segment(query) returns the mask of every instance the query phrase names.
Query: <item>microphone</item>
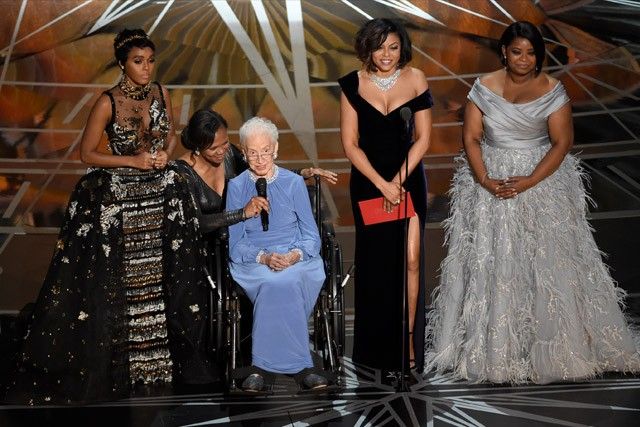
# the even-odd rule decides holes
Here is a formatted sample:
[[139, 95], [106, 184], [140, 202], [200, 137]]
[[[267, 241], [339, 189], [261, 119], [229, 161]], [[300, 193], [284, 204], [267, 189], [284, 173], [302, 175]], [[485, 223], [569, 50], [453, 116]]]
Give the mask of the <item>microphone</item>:
[[409, 135], [410, 127], [410, 122], [412, 115], [412, 113], [409, 107], [404, 107], [400, 109], [399, 113], [401, 117], [405, 124], [405, 132], [407, 136]]
[[[265, 178], [258, 178], [255, 184], [258, 196], [261, 197], [267, 198], [267, 182]], [[262, 209], [260, 213], [263, 231], [268, 231], [269, 221], [268, 212]]]

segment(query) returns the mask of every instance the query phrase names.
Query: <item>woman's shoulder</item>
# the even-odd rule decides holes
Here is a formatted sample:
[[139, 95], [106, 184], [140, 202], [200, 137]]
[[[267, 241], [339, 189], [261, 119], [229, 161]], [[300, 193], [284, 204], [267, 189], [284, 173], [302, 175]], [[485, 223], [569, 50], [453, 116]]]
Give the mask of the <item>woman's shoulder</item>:
[[249, 170], [247, 169], [229, 180], [229, 183], [239, 184], [249, 179]]
[[493, 72], [485, 74], [480, 77], [476, 80], [486, 88], [496, 93], [502, 93], [505, 75], [505, 69], [500, 69]]
[[358, 70], [354, 70], [343, 76], [338, 79], [338, 83], [344, 92], [349, 93], [355, 89], [356, 91], [359, 83], [359, 77]]
[[411, 82], [413, 86], [417, 87], [418, 89], [422, 88], [421, 92], [428, 89], [428, 84], [426, 76], [422, 70], [409, 66], [406, 67], [406, 74], [408, 78]]
[[190, 173], [190, 172], [194, 171], [194, 169], [184, 157], [180, 157], [173, 162], [174, 166], [178, 171], [182, 172], [186, 172]]
[[106, 92], [101, 93], [94, 105], [94, 109], [106, 110], [110, 113], [111, 112], [113, 95], [108, 91], [104, 91]]
[[561, 86], [561, 84], [560, 80], [546, 73], [542, 72], [539, 76], [543, 85], [546, 93], [556, 88], [560, 83]]

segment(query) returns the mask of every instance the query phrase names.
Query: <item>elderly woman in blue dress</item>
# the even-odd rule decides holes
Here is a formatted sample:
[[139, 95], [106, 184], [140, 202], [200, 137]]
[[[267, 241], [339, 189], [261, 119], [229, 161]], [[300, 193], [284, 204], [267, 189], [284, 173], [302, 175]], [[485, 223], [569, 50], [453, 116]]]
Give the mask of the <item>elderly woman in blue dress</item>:
[[325, 278], [323, 264], [320, 254], [321, 241], [313, 216], [307, 191], [302, 177], [274, 164], [278, 148], [278, 132], [276, 126], [266, 118], [254, 117], [240, 127], [240, 144], [250, 168], [228, 183], [227, 210], [239, 209], [257, 195], [256, 180], [266, 178], [269, 221], [268, 230], [264, 232], [260, 214], [229, 227], [231, 270], [232, 277], [244, 290], [254, 306], [254, 316], [252, 332], [252, 364], [260, 373], [253, 373], [244, 380], [242, 388], [247, 391], [260, 391], [264, 386], [264, 373], [298, 374], [303, 387], [311, 390], [327, 386], [326, 378], [310, 370], [313, 366], [309, 345], [307, 322]]

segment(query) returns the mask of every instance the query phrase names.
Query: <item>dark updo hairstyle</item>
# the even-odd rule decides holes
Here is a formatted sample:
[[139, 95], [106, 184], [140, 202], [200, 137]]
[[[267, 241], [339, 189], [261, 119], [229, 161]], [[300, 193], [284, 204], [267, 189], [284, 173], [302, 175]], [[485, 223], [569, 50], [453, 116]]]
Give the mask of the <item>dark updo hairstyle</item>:
[[535, 74], [538, 75], [540, 73], [545, 57], [545, 46], [543, 38], [540, 32], [535, 25], [527, 21], [519, 21], [513, 23], [506, 28], [500, 39], [501, 61], [507, 67], [506, 58], [502, 53], [502, 47], [506, 48], [517, 38], [523, 38], [528, 40], [533, 47], [536, 58]]
[[143, 49], [149, 47], [155, 52], [155, 45], [148, 37], [145, 31], [141, 29], [125, 29], [116, 35], [113, 45], [114, 47], [115, 58], [120, 66], [124, 66], [125, 63], [128, 57], [129, 52], [135, 47]]
[[398, 22], [385, 18], [375, 18], [365, 23], [359, 30], [356, 35], [355, 44], [355, 49], [359, 60], [363, 62], [367, 71], [372, 72], [378, 71], [372, 60], [372, 53], [381, 47], [390, 33], [394, 33], [399, 37], [401, 46], [398, 68], [404, 67], [412, 58], [412, 48], [410, 39], [403, 25]]
[[218, 113], [209, 109], [200, 109], [195, 112], [190, 119], [187, 125], [183, 130], [181, 134], [181, 143], [187, 149], [193, 151], [203, 151], [209, 148], [212, 144], [216, 133], [221, 127], [228, 128], [226, 120]]

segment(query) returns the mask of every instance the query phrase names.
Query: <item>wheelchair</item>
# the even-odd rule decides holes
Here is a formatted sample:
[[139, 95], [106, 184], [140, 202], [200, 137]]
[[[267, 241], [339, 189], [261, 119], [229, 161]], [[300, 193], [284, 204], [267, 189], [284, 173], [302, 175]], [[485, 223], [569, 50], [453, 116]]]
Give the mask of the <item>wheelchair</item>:
[[[214, 358], [222, 369], [222, 376], [229, 392], [238, 391], [238, 382], [244, 375], [240, 367], [250, 365], [251, 312], [241, 308], [252, 306], [241, 287], [235, 283], [230, 273], [229, 264], [228, 232], [225, 228], [218, 231], [211, 244], [214, 255], [210, 259], [208, 272], [215, 271], [214, 277], [208, 274], [208, 280], [211, 287], [209, 306], [210, 327], [209, 340], [209, 347]], [[333, 225], [329, 222], [323, 220], [320, 178], [315, 176], [315, 182], [309, 193], [322, 242], [321, 253], [324, 263], [326, 278], [315, 305], [312, 315], [312, 330], [310, 339], [313, 344], [314, 359], [320, 359], [324, 370], [336, 377], [339, 386], [341, 361], [345, 348], [345, 313], [343, 288], [348, 278], [343, 275], [341, 247], [337, 241]]]

